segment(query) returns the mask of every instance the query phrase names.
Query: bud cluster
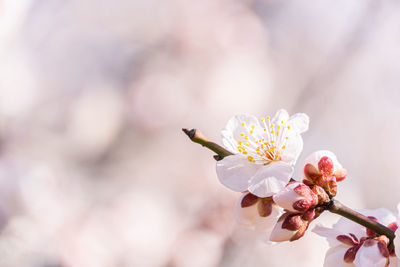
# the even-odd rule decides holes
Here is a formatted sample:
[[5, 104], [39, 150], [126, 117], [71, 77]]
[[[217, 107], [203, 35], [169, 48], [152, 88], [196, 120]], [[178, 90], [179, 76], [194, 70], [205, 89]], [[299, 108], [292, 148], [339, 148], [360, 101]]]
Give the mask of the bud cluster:
[[322, 187], [330, 197], [334, 197], [337, 192], [337, 182], [343, 181], [346, 178], [347, 172], [341, 165], [337, 160], [335, 155], [329, 151], [317, 151], [307, 158], [306, 163], [304, 167], [304, 174], [305, 176], [303, 182], [308, 185], [312, 186], [316, 185]]
[[322, 210], [322, 205], [328, 203], [333, 196], [337, 193], [337, 181], [345, 180], [346, 172], [337, 161], [335, 155], [328, 151], [317, 151], [311, 155], [307, 160], [304, 169], [304, 178], [303, 182], [295, 181], [290, 182], [279, 192], [272, 196], [273, 201], [285, 211], [278, 220], [270, 236], [270, 240], [276, 242], [289, 241], [293, 241], [302, 237], [307, 229], [310, 222], [317, 217], [318, 217]]

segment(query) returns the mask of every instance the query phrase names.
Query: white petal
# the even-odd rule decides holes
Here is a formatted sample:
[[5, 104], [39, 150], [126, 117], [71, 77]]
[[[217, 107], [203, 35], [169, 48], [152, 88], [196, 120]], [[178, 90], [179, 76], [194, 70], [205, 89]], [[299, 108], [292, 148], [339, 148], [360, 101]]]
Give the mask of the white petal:
[[398, 203], [397, 208], [398, 214], [397, 216], [399, 219], [400, 215], [400, 203]]
[[390, 262], [388, 267], [400, 267], [400, 259], [394, 256], [395, 257], [389, 257], [389, 260]]
[[395, 248], [395, 252], [398, 257], [400, 257], [400, 228], [398, 228], [395, 233], [394, 244]]
[[264, 217], [258, 216], [256, 220], [256, 230], [260, 232], [271, 230], [272, 230], [275, 224], [279, 218], [283, 213], [283, 209], [276, 205], [272, 205], [272, 211], [270, 215], [266, 217]]
[[241, 203], [243, 198], [247, 193], [242, 195], [236, 203], [235, 210], [235, 219], [239, 225], [254, 229], [261, 240], [267, 243], [271, 243], [269, 240], [270, 234], [274, 226], [279, 218], [283, 213], [283, 209], [276, 205], [272, 205], [272, 211], [270, 215], [266, 217], [259, 216], [258, 209], [258, 203], [248, 207], [242, 208]]
[[294, 170], [292, 166], [286, 163], [282, 162], [272, 162], [267, 165], [260, 165], [262, 166], [258, 171], [252, 178], [249, 185], [248, 190], [252, 193], [260, 197], [266, 197], [271, 196], [276, 193], [283, 189], [289, 181], [292, 175]]
[[217, 162], [216, 167], [217, 175], [221, 183], [227, 187], [237, 192], [242, 192], [248, 189], [248, 186], [251, 179], [257, 172], [262, 166], [248, 161], [249, 160], [240, 154], [228, 156], [221, 160]]
[[321, 236], [326, 238], [328, 242], [330, 247], [334, 247], [343, 244], [343, 243], [337, 240], [336, 237], [339, 235], [347, 234], [349, 233], [344, 233], [337, 230], [335, 229], [337, 228], [331, 228], [325, 227], [321, 224], [317, 224], [313, 229], [312, 232], [313, 232]]
[[344, 259], [345, 252], [351, 247], [343, 245], [338, 245], [340, 246], [336, 246], [332, 247], [327, 251], [324, 262], [324, 267], [348, 267], [355, 266], [354, 264], [350, 264], [345, 262]]
[[[247, 134], [246, 129], [242, 125], [243, 121], [247, 127], [251, 127], [251, 124], [255, 126], [255, 132], [261, 132], [261, 127], [258, 120], [255, 116], [245, 114], [241, 114], [233, 117], [229, 120], [225, 128], [221, 132], [222, 137], [222, 141], [225, 147], [233, 153], [237, 153], [237, 141], [240, 141], [244, 138], [239, 134], [243, 133]], [[249, 138], [251, 139], [252, 137], [250, 134]]]
[[296, 135], [291, 137], [288, 141], [286, 145], [286, 149], [283, 152], [282, 157], [282, 161], [293, 165], [295, 164], [303, 148], [303, 141], [301, 136], [300, 135]]
[[284, 220], [280, 220], [282, 221], [276, 223], [270, 235], [270, 241], [275, 242], [281, 242], [288, 241], [296, 234], [297, 230], [296, 231], [292, 231], [285, 229], [282, 228], [282, 227]]
[[257, 207], [257, 203], [251, 206], [243, 208], [241, 207], [241, 203], [243, 199], [247, 194], [248, 193], [243, 193], [236, 203], [235, 208], [235, 218], [238, 224], [248, 227], [254, 227], [259, 216]]
[[[371, 246], [367, 247], [363, 245], [358, 251], [355, 258], [354, 262], [353, 262], [355, 266], [360, 267], [386, 267], [387, 262], [387, 258], [383, 257], [379, 250], [378, 246], [376, 245]], [[378, 242], [380, 241], [375, 241]]]
[[280, 109], [280, 111], [279, 109], [273, 118], [272, 118], [271, 122], [276, 125], [280, 124], [282, 121], [285, 122], [289, 119], [289, 115], [287, 111], [284, 109]]
[[364, 210], [358, 211], [361, 213], [366, 216], [372, 216], [378, 219], [381, 224], [387, 225], [391, 223], [396, 222], [396, 216], [389, 210], [385, 208], [378, 208], [380, 209], [368, 210]]
[[276, 223], [279, 218], [283, 213], [283, 209], [276, 205], [272, 205], [272, 211], [270, 215], [266, 217], [261, 217], [259, 216], [256, 221], [255, 228], [256, 232], [259, 234], [259, 238], [263, 241], [270, 244], [274, 242], [270, 242], [270, 236], [273, 229]]
[[299, 134], [304, 132], [308, 130], [309, 124], [309, 116], [303, 113], [298, 113], [291, 116], [288, 123], [290, 124], [294, 131], [298, 133]]

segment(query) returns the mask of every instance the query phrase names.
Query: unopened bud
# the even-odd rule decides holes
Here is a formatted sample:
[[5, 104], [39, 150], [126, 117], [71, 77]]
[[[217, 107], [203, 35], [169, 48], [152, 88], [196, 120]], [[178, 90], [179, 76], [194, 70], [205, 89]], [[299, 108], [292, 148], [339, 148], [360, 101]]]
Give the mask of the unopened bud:
[[306, 159], [306, 163], [304, 167], [304, 180], [306, 180], [308, 184], [313, 184], [318, 185], [324, 188], [330, 196], [335, 196], [337, 191], [337, 182], [344, 180], [347, 174], [346, 170], [342, 168], [341, 164], [337, 160], [336, 156], [332, 152], [328, 151], [318, 151], [313, 153]]
[[328, 202], [329, 202], [330, 199], [328, 195], [323, 188], [317, 185], [314, 185], [312, 191], [317, 195], [318, 199], [318, 204], [322, 204]]
[[294, 213], [286, 212], [279, 219], [271, 233], [270, 237], [270, 241], [276, 242], [293, 241], [301, 238], [304, 234], [308, 226], [309, 222], [302, 219], [302, 215]]
[[333, 173], [334, 169], [334, 165], [332, 159], [327, 156], [322, 156], [318, 163], [318, 168], [320, 172], [323, 176], [331, 176]]
[[281, 207], [289, 211], [294, 212], [304, 212], [314, 206], [318, 204], [318, 197], [308, 186], [303, 183], [299, 182], [290, 182], [286, 187], [276, 194], [273, 197], [274, 202]]
[[317, 168], [313, 165], [309, 163], [304, 166], [304, 171], [305, 179], [313, 184], [317, 184], [319, 180], [320, 180], [322, 176]]
[[347, 174], [347, 173], [346, 169], [342, 168], [343, 169], [336, 170], [333, 175], [335, 176], [337, 182], [341, 182], [342, 181], [346, 178]]
[[310, 222], [315, 218], [316, 214], [315, 210], [313, 209], [311, 209], [309, 210], [304, 213], [303, 212], [302, 219], [309, 222]]

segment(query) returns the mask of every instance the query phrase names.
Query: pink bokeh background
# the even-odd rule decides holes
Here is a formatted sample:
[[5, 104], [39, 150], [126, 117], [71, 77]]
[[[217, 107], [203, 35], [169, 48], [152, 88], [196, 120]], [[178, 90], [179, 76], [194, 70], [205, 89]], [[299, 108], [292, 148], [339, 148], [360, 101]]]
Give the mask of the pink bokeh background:
[[[219, 184], [211, 152], [190, 142], [181, 131], [182, 127], [196, 127], [213, 140], [220, 142], [220, 131], [231, 116], [243, 112], [261, 117], [274, 114], [277, 109], [286, 108], [290, 113], [305, 112], [310, 116], [310, 130], [304, 134], [304, 149], [296, 169], [296, 178], [301, 179], [301, 163], [309, 153], [319, 149], [333, 150], [348, 172], [348, 178], [339, 185], [338, 199], [356, 209], [386, 207], [394, 211], [399, 199], [400, 105], [400, 45], [400, 5], [395, 1], [338, 1], [212, 0], [196, 1], [174, 0], [124, 0], [110, 1], [78, 0], [0, 0], [0, 267], [21, 267], [172, 267], [321, 266], [328, 246], [323, 239], [308, 231], [305, 237], [296, 242], [269, 246], [259, 241], [252, 232], [235, 225], [233, 210], [238, 195]], [[318, 221], [329, 224], [338, 219], [334, 214], [323, 214]]]

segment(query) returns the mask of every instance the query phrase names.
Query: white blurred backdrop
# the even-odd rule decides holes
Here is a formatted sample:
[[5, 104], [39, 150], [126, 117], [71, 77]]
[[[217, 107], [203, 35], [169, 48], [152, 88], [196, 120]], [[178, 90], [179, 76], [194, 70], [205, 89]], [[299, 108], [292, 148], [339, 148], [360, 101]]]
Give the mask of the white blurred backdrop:
[[[347, 1], [208, 0], [198, 1], [172, 0], [96, 0], [0, 0], [0, 267], [173, 267], [322, 266], [327, 244], [309, 230], [301, 240], [272, 247], [262, 243], [249, 231], [236, 227], [233, 218], [233, 206], [238, 195], [219, 185], [211, 152], [190, 142], [180, 129], [184, 127], [197, 127], [213, 140], [220, 141], [220, 131], [232, 115], [248, 112], [259, 117], [274, 114], [278, 108], [286, 108], [290, 113], [305, 112], [311, 117], [310, 129], [304, 136], [304, 149], [299, 162], [316, 149], [333, 150], [350, 175], [339, 186], [338, 199], [354, 208], [388, 208], [394, 210], [399, 200], [400, 128], [400, 4], [396, 1]], [[324, 213], [317, 221], [331, 223], [338, 217]], [[301, 166], [297, 167], [296, 178], [301, 179]]]

